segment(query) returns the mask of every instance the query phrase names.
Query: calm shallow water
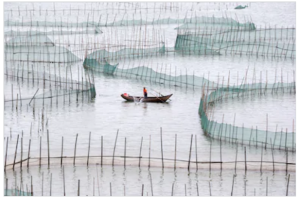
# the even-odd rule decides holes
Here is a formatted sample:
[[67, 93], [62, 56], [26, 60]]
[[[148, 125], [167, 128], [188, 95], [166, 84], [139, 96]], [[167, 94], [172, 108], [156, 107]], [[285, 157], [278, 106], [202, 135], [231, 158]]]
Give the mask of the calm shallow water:
[[[102, 166], [97, 165], [83, 166], [71, 166], [64, 166], [65, 174], [65, 182], [66, 186], [65, 191], [67, 196], [76, 196], [78, 188], [78, 180], [80, 180], [80, 195], [83, 196], [100, 196], [110, 196], [110, 184], [113, 196], [129, 196], [142, 196], [142, 185], [144, 185], [144, 195], [152, 195], [168, 196], [172, 196], [172, 186], [174, 182], [174, 188], [173, 195], [180, 196], [188, 195], [193, 196], [209, 196], [211, 187], [211, 195], [216, 196], [230, 196], [232, 187], [232, 179], [234, 174], [234, 170], [223, 170], [221, 173], [218, 169], [210, 172], [205, 170], [201, 170], [189, 172], [184, 169], [178, 169], [175, 171], [171, 169], [151, 168], [140, 168], [127, 166], [125, 170], [122, 166]], [[285, 196], [287, 179], [284, 171], [273, 174], [272, 171], [265, 171], [261, 174], [258, 170], [245, 173], [243, 170], [236, 172], [237, 176], [234, 179], [233, 196], [242, 196], [246, 194], [248, 196], [265, 196], [268, 191], [268, 196]], [[29, 186], [31, 181], [30, 175], [33, 179], [34, 196], [50, 196], [51, 175], [52, 173], [52, 196], [62, 196], [64, 191], [63, 176], [63, 169], [59, 166], [52, 166], [49, 170], [46, 165], [40, 168], [32, 167], [22, 172], [16, 171], [17, 172], [8, 171], [6, 176], [9, 176], [8, 186], [20, 185], [21, 179], [24, 187]], [[295, 196], [294, 187], [295, 189], [295, 175], [291, 174], [290, 178], [289, 193], [290, 196]], [[152, 190], [151, 187], [151, 181], [150, 176], [152, 179]], [[268, 181], [268, 189], [267, 188], [267, 179]]]
[[[124, 141], [127, 137], [127, 156], [138, 156], [141, 139], [143, 137], [142, 157], [147, 157], [151, 138], [151, 157], [161, 157], [160, 131], [162, 128], [164, 154], [165, 158], [173, 159], [175, 147], [175, 133], [177, 137], [177, 159], [188, 160], [190, 147], [191, 135], [197, 135], [198, 161], [210, 161], [210, 139], [204, 135], [201, 126], [198, 111], [201, 94], [201, 89], [176, 88], [134, 79], [116, 77], [95, 73], [96, 98], [91, 101], [76, 102], [75, 95], [71, 96], [71, 103], [64, 106], [60, 99], [59, 105], [50, 106], [49, 99], [45, 104], [45, 117], [48, 122], [43, 131], [41, 124], [42, 101], [36, 101], [36, 112], [33, 116], [32, 107], [27, 105], [29, 101], [24, 102], [22, 107], [17, 110], [9, 103], [5, 103], [4, 120], [4, 138], [9, 137], [8, 148], [8, 161], [12, 163], [18, 134], [23, 134], [23, 147], [26, 156], [30, 138], [31, 140], [31, 157], [39, 157], [39, 137], [42, 136], [42, 156], [47, 156], [47, 138], [46, 128], [49, 132], [51, 156], [60, 156], [61, 138], [64, 137], [64, 155], [73, 156], [76, 134], [78, 134], [77, 155], [85, 156], [88, 152], [89, 132], [91, 132], [91, 146], [90, 155], [99, 156], [101, 135], [104, 137], [104, 155], [112, 155], [116, 134], [119, 129], [119, 134], [116, 151], [116, 155], [120, 156], [124, 154]], [[284, 81], [292, 81], [292, 74], [295, 69], [295, 60], [240, 56], [187, 56], [175, 55], [171, 53], [166, 56], [132, 60], [119, 63], [121, 67], [134, 67], [143, 65], [150, 66], [155, 69], [157, 65], [169, 74], [175, 75], [174, 67], [184, 73], [202, 76], [216, 82], [222, 78], [227, 79], [230, 71], [230, 85], [241, 82], [248, 67], [251, 78], [254, 70], [257, 80], [261, 70], [263, 80], [274, 81], [276, 69], [279, 77], [282, 69]], [[215, 117], [219, 122], [225, 113], [225, 122], [231, 123], [236, 112], [236, 125], [240, 126], [244, 123], [248, 128], [255, 124], [264, 130], [267, 112], [269, 116], [269, 129], [275, 131], [276, 125], [280, 128], [292, 129], [292, 121], [295, 117], [295, 95], [286, 94], [282, 95], [233, 101], [216, 105], [215, 110]], [[235, 171], [231, 169], [224, 169], [221, 176], [219, 170], [213, 170], [210, 177], [207, 169], [202, 169], [197, 172], [193, 169], [189, 174], [186, 169], [180, 169], [173, 171], [172, 167], [165, 168], [163, 173], [159, 167], [150, 169], [153, 182], [154, 195], [171, 195], [172, 183], [174, 182], [175, 195], [184, 195], [186, 183], [188, 195], [197, 196], [196, 182], [199, 184], [200, 195], [209, 195], [209, 181], [211, 181], [212, 195], [229, 196], [231, 191], [232, 177]], [[238, 4], [232, 3], [223, 4], [213, 3], [204, 3], [196, 6], [197, 16], [224, 16], [226, 5], [230, 8], [226, 13], [230, 16], [237, 14], [239, 19], [251, 15], [252, 21], [259, 26], [295, 26], [295, 3], [252, 3], [246, 10], [232, 10]], [[140, 195], [144, 183], [144, 194], [151, 192], [148, 168], [127, 167], [125, 172], [123, 166], [105, 166], [101, 169], [98, 165], [100, 194], [108, 196], [110, 181], [113, 189], [123, 189], [125, 184], [126, 195]], [[234, 188], [234, 195], [244, 195], [244, 178], [247, 182], [246, 195], [259, 195], [264, 196], [266, 192], [266, 176], [269, 183], [269, 195], [278, 196], [285, 195], [287, 179], [285, 171], [276, 171], [274, 175], [270, 170], [264, 170], [262, 175], [257, 171], [251, 170], [245, 176], [243, 171], [238, 171]], [[32, 174], [35, 195], [42, 195], [41, 174], [44, 171], [44, 195], [49, 195], [50, 172], [53, 174], [53, 190], [52, 195], [63, 195], [62, 169], [54, 164], [49, 170], [45, 165], [40, 169], [36, 166], [22, 172], [24, 185], [29, 183]], [[81, 180], [81, 195], [93, 195], [93, 179], [97, 177], [97, 167], [93, 163], [90, 167], [65, 165], [67, 195], [76, 195], [78, 178]], [[171, 101], [165, 104], [135, 103], [125, 102], [119, 95], [125, 92], [134, 95], [142, 95], [142, 89], [146, 85], [150, 95], [155, 95], [157, 91], [164, 94], [173, 93]], [[176, 35], [175, 25], [161, 25], [153, 28], [166, 36], [167, 46], [173, 46]], [[11, 99], [11, 83], [13, 87], [14, 97], [19, 92], [18, 81], [4, 77], [4, 91], [5, 99]], [[222, 146], [223, 161], [235, 161], [235, 154], [237, 145], [224, 142]], [[92, 35], [75, 37], [70, 35], [70, 41], [82, 42], [95, 37], [100, 41], [108, 37], [109, 33], [116, 28], [103, 28], [104, 33], [97, 36]], [[32, 97], [40, 85], [25, 82], [19, 83], [22, 97]], [[65, 76], [66, 68], [72, 68], [73, 76], [81, 78], [82, 62], [70, 65], [61, 65], [62, 76]], [[248, 160], [259, 160], [261, 156], [261, 147], [246, 146]], [[220, 158], [220, 141], [212, 140], [212, 153], [211, 160], [217, 162]], [[9, 170], [6, 175], [9, 179], [9, 186], [13, 186], [16, 178], [19, 187], [20, 173]], [[5, 10], [29, 7], [33, 5], [24, 3], [5, 3]], [[274, 150], [275, 161], [286, 162], [286, 152], [279, 150]], [[291, 172], [289, 191], [291, 196], [296, 193], [294, 172]], [[40, 5], [43, 10], [54, 5], [51, 3], [34, 3], [36, 16]], [[53, 73], [54, 65], [33, 63], [34, 67], [48, 68], [45, 71]], [[272, 161], [272, 152], [268, 149], [263, 152], [263, 160]], [[5, 19], [22, 20], [15, 11], [12, 17], [9, 12], [5, 12]], [[54, 42], [67, 41], [68, 36], [49, 36]], [[191, 4], [182, 4], [183, 8], [179, 15], [184, 17]], [[238, 160], [243, 160], [243, 145], [238, 145]], [[57, 8], [70, 8], [68, 3], [56, 3]], [[295, 162], [295, 153], [289, 153], [288, 162]], [[108, 22], [113, 20], [117, 10], [108, 15]], [[123, 190], [113, 190], [113, 195], [123, 195]], [[171, 16], [177, 18], [176, 13], [166, 13], [163, 18]], [[84, 7], [82, 3], [72, 4], [72, 8]], [[76, 22], [76, 13], [71, 13], [70, 20]], [[80, 13], [79, 20], [86, 21], [86, 15]], [[194, 141], [191, 159], [195, 161]], [[26, 21], [31, 18], [24, 13], [22, 18]], [[8, 63], [9, 67], [17, 67], [17, 63], [13, 64]], [[157, 17], [155, 13], [149, 11], [148, 15]], [[51, 21], [53, 16], [49, 13], [47, 20]], [[5, 27], [5, 31], [18, 28]], [[83, 58], [84, 50], [77, 54]], [[121, 19], [122, 15], [118, 13], [117, 17]], [[114, 35], [121, 37], [121, 32]], [[129, 27], [129, 33], [134, 28]], [[29, 133], [32, 124], [32, 134]], [[95, 4], [88, 4], [87, 8]], [[16, 159], [20, 159], [19, 153]]]

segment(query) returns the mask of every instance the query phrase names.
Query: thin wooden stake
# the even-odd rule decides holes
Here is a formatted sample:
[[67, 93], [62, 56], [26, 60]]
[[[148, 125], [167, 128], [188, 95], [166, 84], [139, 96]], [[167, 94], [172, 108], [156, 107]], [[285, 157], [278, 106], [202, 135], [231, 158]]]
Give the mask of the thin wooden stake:
[[52, 174], [51, 172], [50, 179], [50, 197], [52, 194]]
[[151, 151], [151, 135], [149, 135], [149, 152], [148, 165], [148, 169], [150, 169], [150, 165]]
[[101, 136], [101, 168], [103, 164], [103, 136]]
[[238, 148], [238, 144], [236, 147], [236, 151], [235, 164], [235, 175], [236, 173], [237, 162]]
[[174, 196], [174, 181], [172, 184], [172, 191], [171, 196]]
[[209, 163], [209, 170], [211, 174], [211, 151], [212, 147], [211, 149], [212, 145], [212, 140], [210, 138], [210, 150]]
[[[21, 137], [21, 154], [20, 167], [22, 169], [23, 153], [23, 137]], [[23, 135], [22, 134], [22, 136], [23, 136]]]
[[[5, 161], [4, 171], [6, 171], [7, 158], [8, 146], [8, 137], [6, 140], [6, 148]], [[7, 186], [6, 185], [6, 187], [7, 187]]]
[[65, 178], [64, 165], [63, 168], [63, 184], [64, 196], [66, 196], [65, 187]]
[[112, 190], [111, 181], [110, 184], [110, 196], [112, 196]]
[[234, 179], [235, 175], [233, 175], [232, 185], [231, 196], [233, 196], [234, 183]]
[[118, 135], [119, 129], [118, 129], [115, 140], [114, 148], [113, 153], [112, 166], [114, 166], [114, 159], [116, 146]]
[[197, 135], [195, 135], [195, 149], [196, 153], [195, 151], [196, 159], [196, 169], [198, 172], [198, 163], [197, 150]]
[[42, 150], [41, 152], [42, 143], [41, 145], [42, 139], [42, 137], [40, 137], [40, 151], [39, 155], [40, 153], [39, 158], [39, 168], [41, 165], [41, 154]]
[[140, 151], [139, 156], [139, 166], [140, 168], [140, 164], [142, 156], [141, 155], [142, 149], [143, 137], [141, 139]]
[[47, 138], [48, 152], [48, 169], [50, 166], [50, 152], [49, 139], [49, 131], [47, 128]]
[[261, 160], [260, 171], [262, 174], [262, 167], [263, 153], [263, 142], [262, 144], [262, 148], [261, 155]]
[[13, 167], [13, 171], [14, 169], [16, 158], [18, 145], [19, 135], [18, 133], [17, 140], [15, 153]]
[[247, 162], [246, 151], [246, 147], [244, 147], [245, 161], [245, 172], [247, 172]]
[[125, 140], [124, 151], [124, 167], [126, 170], [126, 138], [125, 136]]
[[268, 177], [266, 177], [266, 196], [268, 196]]
[[154, 196], [153, 191], [153, 186], [151, 173], [149, 172], [150, 177], [151, 191], [152, 196]]
[[33, 196], [33, 188], [32, 179], [32, 175], [31, 177], [31, 196]]
[[163, 154], [163, 146], [162, 133], [162, 127], [160, 132], [161, 142], [161, 150], [162, 164], [162, 169], [164, 169], [164, 165]]
[[286, 174], [287, 176], [288, 168], [288, 150], [286, 150]]
[[272, 153], [272, 157], [273, 169], [273, 174], [275, 170], [274, 159], [274, 145], [272, 143], [272, 139], [270, 138], [271, 149]]
[[93, 196], [95, 196], [95, 177], [93, 177]]
[[76, 195], [80, 196], [80, 180], [78, 180], [78, 194]]
[[75, 165], [76, 154], [77, 142], [78, 134], [77, 132], [76, 137], [75, 143], [74, 154], [73, 165]]
[[91, 132], [89, 132], [89, 139], [88, 152], [87, 165], [88, 167], [89, 163], [89, 160], [90, 148], [91, 134]]
[[288, 176], [287, 187], [286, 192], [286, 196], [288, 196], [289, 183], [290, 179], [290, 173]]
[[175, 151], [174, 164], [174, 170], [176, 170], [176, 160], [177, 146], [177, 134], [175, 134]]
[[188, 171], [190, 171], [190, 162], [191, 158], [192, 144], [193, 139], [193, 135], [192, 133], [191, 138], [190, 149], [189, 154], [188, 167]]
[[62, 141], [61, 154], [61, 167], [63, 163], [63, 141], [64, 139], [62, 135]]

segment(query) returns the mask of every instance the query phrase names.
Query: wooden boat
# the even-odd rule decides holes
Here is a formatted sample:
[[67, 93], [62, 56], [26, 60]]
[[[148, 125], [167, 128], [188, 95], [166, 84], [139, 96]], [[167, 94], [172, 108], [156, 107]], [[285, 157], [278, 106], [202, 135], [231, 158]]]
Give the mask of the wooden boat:
[[156, 97], [148, 97], [146, 98], [138, 96], [131, 96], [127, 94], [128, 95], [121, 94], [121, 97], [128, 101], [134, 102], [132, 101], [141, 102], [142, 99], [142, 102], [159, 102], [163, 103], [167, 101], [173, 94], [168, 95], [164, 96]]

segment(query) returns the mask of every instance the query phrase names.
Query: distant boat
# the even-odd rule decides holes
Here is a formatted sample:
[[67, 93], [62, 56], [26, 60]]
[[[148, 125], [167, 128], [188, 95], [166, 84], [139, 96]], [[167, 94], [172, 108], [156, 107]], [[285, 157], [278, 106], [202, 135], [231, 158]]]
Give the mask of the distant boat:
[[141, 102], [158, 102], [163, 103], [167, 101], [173, 94], [168, 95], [164, 96], [156, 97], [148, 97], [146, 98], [138, 96], [131, 96], [127, 94], [121, 94], [121, 97], [128, 101], [134, 102], [132, 101]]
[[244, 9], [249, 6], [245, 5], [247, 6], [242, 6], [240, 5], [234, 8], [235, 9]]

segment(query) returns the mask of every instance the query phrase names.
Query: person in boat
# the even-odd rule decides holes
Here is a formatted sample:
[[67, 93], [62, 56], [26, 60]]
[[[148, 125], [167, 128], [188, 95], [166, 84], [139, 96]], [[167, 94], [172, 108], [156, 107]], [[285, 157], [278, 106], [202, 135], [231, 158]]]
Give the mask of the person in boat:
[[147, 89], [145, 87], [143, 88], [144, 98], [147, 98]]

